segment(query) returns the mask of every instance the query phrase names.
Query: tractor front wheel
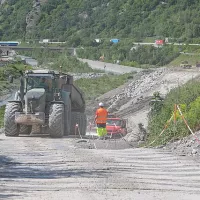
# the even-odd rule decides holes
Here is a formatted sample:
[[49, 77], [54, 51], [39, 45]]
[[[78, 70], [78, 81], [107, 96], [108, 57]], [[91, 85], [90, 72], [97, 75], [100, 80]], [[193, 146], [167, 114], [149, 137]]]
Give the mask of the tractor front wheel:
[[15, 123], [15, 114], [16, 112], [20, 112], [21, 110], [21, 104], [16, 102], [9, 102], [6, 106], [4, 118], [5, 135], [8, 136], [13, 137], [18, 136], [20, 131], [20, 127], [19, 125]]
[[64, 110], [64, 105], [62, 104], [52, 104], [50, 108], [49, 119], [49, 133], [51, 137], [58, 138], [63, 137], [65, 129], [64, 126], [65, 128], [64, 120], [65, 116], [64, 118], [65, 111]]

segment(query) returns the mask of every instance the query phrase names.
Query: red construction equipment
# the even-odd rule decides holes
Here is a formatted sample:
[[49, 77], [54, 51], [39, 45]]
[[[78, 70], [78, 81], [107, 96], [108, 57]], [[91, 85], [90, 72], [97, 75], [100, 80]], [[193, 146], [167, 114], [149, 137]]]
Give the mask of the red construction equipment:
[[123, 136], [127, 134], [127, 120], [121, 118], [116, 116], [115, 114], [109, 114], [107, 120], [106, 127], [108, 136], [109, 135], [123, 135]]

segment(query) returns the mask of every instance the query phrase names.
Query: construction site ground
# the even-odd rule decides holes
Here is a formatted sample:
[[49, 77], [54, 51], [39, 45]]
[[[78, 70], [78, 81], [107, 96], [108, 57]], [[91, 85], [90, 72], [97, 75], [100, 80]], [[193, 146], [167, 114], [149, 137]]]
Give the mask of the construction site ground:
[[[44, 200], [59, 199], [63, 199], [86, 200], [90, 199], [99, 200], [105, 199], [112, 200], [141, 200], [145, 199], [152, 200], [173, 200], [177, 199], [182, 200], [195, 200], [200, 198], [200, 160], [186, 154], [183, 156], [172, 149], [178, 149], [177, 145], [163, 148], [136, 148], [140, 139], [141, 134], [138, 130], [138, 123], [143, 123], [146, 129], [148, 121], [147, 115], [150, 109], [149, 104], [153, 92], [158, 91], [165, 96], [169, 90], [199, 76], [199, 72], [195, 69], [185, 70], [164, 68], [146, 72], [140, 72], [136, 75], [126, 84], [98, 98], [94, 101], [88, 103], [87, 108], [88, 122], [91, 122], [94, 116], [94, 112], [97, 107], [99, 101], [103, 101], [111, 112], [116, 112], [121, 116], [128, 119], [128, 134], [125, 138], [101, 140], [94, 139], [90, 137], [83, 138], [65, 137], [61, 139], [53, 139], [46, 135], [23, 135], [15, 138], [5, 137], [2, 128], [0, 136], [0, 179], [1, 183], [0, 192], [0, 199], [25, 199], [29, 200], [38, 199]], [[91, 133], [89, 125], [87, 136]]]

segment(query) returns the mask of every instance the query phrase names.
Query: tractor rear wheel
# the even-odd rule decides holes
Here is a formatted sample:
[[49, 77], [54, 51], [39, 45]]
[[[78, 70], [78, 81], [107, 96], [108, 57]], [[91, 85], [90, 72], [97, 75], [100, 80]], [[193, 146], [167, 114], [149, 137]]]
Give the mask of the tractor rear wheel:
[[16, 102], [11, 102], [7, 103], [5, 111], [4, 119], [5, 135], [7, 136], [14, 137], [19, 135], [20, 127], [20, 125], [16, 124], [15, 121], [15, 114], [16, 112], [20, 112], [21, 110], [21, 104]]
[[64, 121], [64, 117], [65, 119], [64, 115], [65, 111], [64, 110], [64, 105], [62, 104], [52, 104], [50, 108], [49, 117], [49, 133], [51, 137], [58, 138], [63, 137], [64, 133], [65, 126]]

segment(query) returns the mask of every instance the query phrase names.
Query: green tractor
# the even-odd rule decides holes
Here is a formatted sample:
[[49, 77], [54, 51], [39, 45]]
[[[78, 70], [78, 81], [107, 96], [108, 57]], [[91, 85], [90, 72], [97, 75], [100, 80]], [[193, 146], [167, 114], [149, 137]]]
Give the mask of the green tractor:
[[5, 134], [7, 136], [17, 136], [20, 134], [29, 134], [33, 131], [34, 132], [45, 133], [50, 134], [51, 137], [62, 137], [65, 135], [69, 135], [78, 134], [85, 135], [86, 133], [87, 121], [85, 113], [85, 103], [82, 91], [77, 87], [73, 83], [73, 77], [67, 74], [62, 73], [54, 71], [46, 70], [28, 70], [23, 75], [20, 80], [20, 88], [18, 92], [16, 92], [15, 97], [13, 101], [9, 101], [6, 106], [4, 118]]

